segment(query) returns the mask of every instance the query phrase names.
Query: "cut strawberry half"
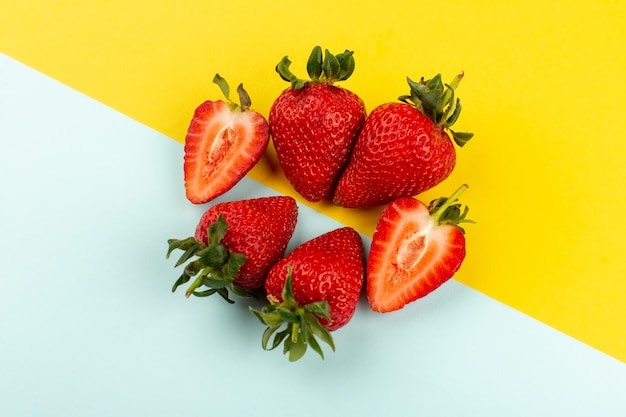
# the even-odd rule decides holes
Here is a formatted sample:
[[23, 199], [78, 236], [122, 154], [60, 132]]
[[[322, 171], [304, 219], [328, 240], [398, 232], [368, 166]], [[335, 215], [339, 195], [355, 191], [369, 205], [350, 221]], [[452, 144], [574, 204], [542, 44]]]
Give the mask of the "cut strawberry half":
[[213, 81], [219, 86], [228, 101], [206, 101], [196, 108], [185, 139], [184, 180], [187, 198], [193, 203], [199, 204], [208, 202], [231, 189], [254, 167], [266, 150], [269, 140], [269, 126], [265, 118], [257, 112], [250, 110], [250, 98], [240, 83], [238, 90], [241, 105], [230, 101], [228, 83], [217, 74]]
[[372, 243], [367, 263], [367, 277], [366, 290], [369, 303], [372, 309], [379, 312], [391, 312], [402, 308], [407, 304], [427, 295], [447, 281], [459, 270], [466, 253], [464, 231], [458, 223], [471, 222], [466, 217], [468, 210], [467, 206], [461, 213], [461, 204], [453, 204], [468, 185], [462, 185], [451, 197], [434, 200], [428, 207], [418, 200], [409, 197], [396, 199], [383, 210], [372, 239]]

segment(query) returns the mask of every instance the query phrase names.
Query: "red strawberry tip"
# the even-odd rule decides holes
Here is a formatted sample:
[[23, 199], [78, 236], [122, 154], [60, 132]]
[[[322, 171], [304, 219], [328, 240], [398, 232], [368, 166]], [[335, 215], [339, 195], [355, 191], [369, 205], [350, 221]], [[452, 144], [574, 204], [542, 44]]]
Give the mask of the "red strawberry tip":
[[280, 62], [276, 65], [276, 70], [282, 79], [291, 83], [291, 88], [295, 90], [303, 87], [309, 83], [321, 83], [332, 84], [337, 81], [346, 81], [352, 74], [355, 67], [355, 61], [353, 55], [354, 51], [346, 50], [341, 54], [334, 55], [327, 48], [323, 54], [320, 46], [315, 46], [310, 55], [307, 62], [307, 73], [311, 79], [301, 79], [294, 75], [289, 68], [292, 63], [288, 56], [284, 56]]
[[239, 98], [239, 104], [230, 99], [230, 88], [228, 82], [222, 77], [218, 74], [216, 74], [213, 79], [213, 82], [218, 85], [222, 93], [227, 100], [229, 107], [232, 111], [236, 110], [245, 111], [249, 110], [251, 105], [251, 100], [249, 95], [243, 87], [242, 83], [239, 84], [236, 91], [237, 91]]
[[454, 204], [462, 193], [470, 187], [466, 184], [462, 184], [450, 197], [442, 197], [431, 201], [429, 205], [429, 212], [437, 224], [449, 224], [458, 227], [465, 234], [465, 230], [459, 226], [459, 223], [475, 223], [474, 221], [466, 218], [470, 208], [466, 205], [461, 213], [461, 204]]
[[[294, 362], [303, 357], [309, 346], [324, 359], [324, 354], [316, 337], [330, 346], [334, 352], [335, 348], [332, 336], [328, 330], [320, 324], [319, 318], [323, 318], [330, 322], [330, 311], [328, 301], [315, 302], [300, 306], [295, 299], [293, 294], [292, 275], [291, 267], [287, 266], [287, 277], [281, 294], [283, 301], [270, 299], [270, 304], [263, 307], [260, 311], [249, 306], [250, 311], [256, 315], [263, 324], [267, 326], [262, 338], [262, 346], [264, 350], [273, 350], [283, 342], [283, 354], [289, 353], [289, 361]], [[279, 330], [284, 325], [283, 329]]]
[[[172, 288], [173, 293], [181, 285], [195, 278], [184, 294], [187, 298], [192, 295], [200, 297], [205, 297], [218, 293], [226, 302], [235, 303], [229, 296], [229, 292], [241, 297], [251, 297], [256, 296], [235, 286], [233, 282], [240, 268], [247, 259], [245, 255], [232, 252], [224, 245], [220, 243], [226, 232], [228, 225], [221, 213], [217, 220], [208, 226], [208, 244], [198, 242], [193, 236], [182, 240], [176, 239], [168, 240], [168, 251], [166, 255], [168, 259], [173, 251], [178, 249], [184, 251], [174, 266], [177, 267], [187, 263], [181, 276], [177, 279]], [[203, 286], [209, 288], [202, 291], [196, 291]]]
[[460, 99], [455, 97], [455, 91], [464, 76], [464, 72], [460, 72], [448, 85], [442, 82], [441, 74], [438, 74], [431, 79], [425, 80], [423, 76], [418, 83], [407, 77], [407, 81], [410, 88], [410, 94], [398, 97], [399, 100], [415, 107], [432, 120], [436, 125], [441, 127], [448, 131], [457, 145], [462, 147], [473, 137], [473, 133], [467, 132], [457, 132], [452, 130], [451, 126], [455, 124], [459, 117], [462, 107]]

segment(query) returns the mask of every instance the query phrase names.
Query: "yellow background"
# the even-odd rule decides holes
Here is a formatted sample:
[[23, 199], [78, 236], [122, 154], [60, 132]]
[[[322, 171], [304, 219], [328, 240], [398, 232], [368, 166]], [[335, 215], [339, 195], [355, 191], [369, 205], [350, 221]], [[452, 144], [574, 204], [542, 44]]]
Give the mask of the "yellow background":
[[[467, 146], [458, 151], [458, 166], [448, 181], [419, 197], [426, 201], [450, 193], [465, 181], [471, 187], [462, 197], [477, 224], [467, 226], [468, 256], [456, 279], [622, 361], [626, 361], [625, 203], [626, 107], [626, 47], [626, 3], [615, 1], [514, 1], [510, 2], [474, 1], [427, 2], [403, 0], [336, 2], [170, 1], [88, 1], [0, 0], [0, 51], [23, 62], [181, 142], [194, 108], [203, 100], [222, 98], [211, 80], [217, 71], [234, 85], [242, 81], [252, 98], [254, 108], [266, 116], [273, 100], [286, 85], [273, 70], [276, 63], [286, 54], [293, 60], [292, 70], [304, 76], [306, 57], [316, 43], [335, 52], [355, 50], [356, 70], [351, 79], [341, 84], [362, 96], [368, 110], [407, 92], [406, 76], [417, 78], [442, 73], [446, 81], [462, 70], [466, 75], [458, 91], [465, 107], [456, 128], [476, 133]], [[354, 211], [317, 203], [314, 207], [370, 235], [380, 210]], [[276, 170], [276, 162], [271, 153], [250, 175], [284, 193], [294, 193]], [[37, 113], [47, 111], [33, 103], [33, 122]]]

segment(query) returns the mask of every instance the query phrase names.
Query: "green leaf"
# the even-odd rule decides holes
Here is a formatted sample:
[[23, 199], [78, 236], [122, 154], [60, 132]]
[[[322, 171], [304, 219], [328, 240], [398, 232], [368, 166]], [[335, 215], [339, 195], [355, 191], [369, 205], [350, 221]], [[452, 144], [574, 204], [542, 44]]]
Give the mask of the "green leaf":
[[277, 311], [283, 321], [289, 323], [299, 323], [300, 319], [297, 314], [284, 307], [278, 307]]
[[256, 294], [253, 293], [242, 289], [233, 284], [231, 284], [228, 288], [231, 293], [238, 296], [238, 297], [245, 298], [258, 298]]
[[438, 74], [431, 79], [425, 82], [426, 85], [429, 90], [439, 91], [437, 92], [443, 93], [444, 88], [442, 80], [441, 74]]
[[449, 84], [445, 84], [445, 88], [441, 96], [441, 99], [442, 109], [444, 108], [448, 109], [452, 107], [453, 107], [454, 101], [454, 90]]
[[177, 267], [183, 264], [193, 257], [198, 251], [205, 247], [203, 244], [198, 244], [188, 248], [181, 256], [178, 260], [175, 265], [175, 267]]
[[289, 348], [289, 361], [294, 362], [298, 360], [303, 357], [306, 352], [307, 348], [307, 344], [299, 337], [295, 343], [291, 343], [291, 345]]
[[428, 90], [424, 84], [417, 82], [414, 81], [407, 77], [407, 81], [410, 87], [411, 92], [411, 96], [415, 96], [419, 99], [421, 100], [421, 99]]
[[249, 95], [245, 89], [244, 88], [242, 83], [240, 83], [237, 88], [237, 92], [239, 97], [240, 103], [242, 110], [246, 110], [250, 108], [251, 104], [251, 100]]
[[178, 287], [183, 284], [187, 283], [190, 279], [191, 277], [188, 275], [184, 273], [176, 280], [171, 290], [173, 292], [175, 292]]
[[432, 90], [430, 90], [425, 93], [421, 99], [423, 103], [424, 109], [435, 122], [438, 118], [437, 113], [437, 109], [439, 109], [441, 102], [441, 97], [439, 92]]
[[228, 259], [222, 268], [222, 275], [232, 277], [236, 277], [240, 269], [247, 260], [247, 256], [228, 250]]
[[466, 217], [469, 211], [469, 207], [467, 206], [465, 206], [465, 207], [461, 216], [460, 215], [460, 219], [462, 222], [466, 222], [475, 224], [476, 222], [472, 220], [466, 219]]
[[291, 89], [299, 89], [305, 86], [308, 81], [297, 78], [289, 69], [291, 62], [286, 55], [276, 66], [276, 71], [278, 72], [282, 79], [291, 83]]
[[256, 315], [262, 323], [270, 327], [279, 326], [284, 322], [274, 305], [270, 305], [265, 307], [260, 311], [250, 307], [250, 311]]
[[323, 57], [322, 50], [320, 46], [315, 46], [310, 55], [307, 64], [307, 72], [311, 79], [315, 81], [319, 79], [321, 75], [323, 70], [322, 65], [323, 61]]
[[289, 336], [290, 334], [290, 328], [288, 327], [283, 330], [275, 335], [272, 345], [270, 349], [271, 350], [272, 350], [279, 346], [284, 340], [286, 344], [291, 341], [290, 340]]
[[306, 317], [307, 313], [303, 313], [298, 316], [299, 320], [299, 326], [298, 326], [300, 333], [300, 337], [303, 341], [303, 342], [308, 344], [310, 339], [313, 338]]
[[227, 100], [230, 101], [229, 94], [230, 96], [230, 89], [228, 84], [227, 81], [218, 74], [216, 74], [213, 79], [213, 82], [218, 85], [218, 86]]
[[216, 293], [220, 295], [224, 300], [230, 304], [234, 304], [235, 302], [231, 299], [230, 299], [228, 291], [226, 288], [221, 288], [217, 289]]
[[208, 266], [214, 268], [220, 268], [224, 266], [227, 262], [229, 258], [229, 251], [225, 245], [217, 243], [219, 244], [212, 244], [203, 249], [197, 253], [199, 260], [203, 265]]
[[314, 335], [318, 337], [325, 343], [329, 345], [334, 352], [335, 347], [333, 338], [329, 331], [323, 326], [322, 326], [317, 318], [312, 315], [307, 316], [307, 321], [311, 331]]
[[325, 56], [323, 62], [323, 71], [326, 79], [330, 81], [337, 80], [341, 68], [338, 60], [327, 48], [325, 51]]
[[288, 305], [297, 305], [296, 301], [293, 295], [292, 274], [292, 268], [288, 264], [287, 269], [287, 275], [283, 289], [282, 294], [283, 301]]
[[228, 224], [221, 213], [220, 213], [216, 221], [210, 224], [207, 230], [208, 240], [208, 245], [206, 246], [213, 244], [220, 243], [226, 233], [228, 228]]
[[[267, 347], [270, 340], [273, 334], [277, 331], [280, 326], [280, 325], [276, 326], [268, 326], [264, 332], [262, 338], [262, 346], [264, 350], [268, 350]], [[271, 348], [275, 348], [275, 346]]]
[[184, 273], [190, 276], [191, 277], [197, 275], [204, 267], [204, 265], [197, 259], [187, 264], [184, 269]]
[[324, 358], [324, 356], [323, 351], [320, 346], [315, 337], [310, 337], [308, 341], [312, 349], [320, 355], [323, 360]]
[[309, 83], [308, 82], [308, 81], [301, 79], [297, 79], [292, 82], [292, 89], [297, 90], [302, 88]]
[[210, 296], [214, 294], [219, 290], [213, 288], [211, 289], [210, 289], [202, 291], [193, 291], [192, 293], [194, 296], [202, 298], [202, 297], [206, 297]]
[[462, 147], [474, 136], [473, 133], [465, 132], [457, 132], [450, 129], [450, 131], [453, 137], [453, 139], [458, 146]]
[[305, 308], [306, 309], [313, 314], [318, 317], [322, 317], [330, 321], [330, 308], [328, 303], [326, 300], [312, 303], [306, 305]]
[[212, 277], [207, 277], [202, 280], [202, 284], [210, 288], [220, 289], [223, 288], [227, 288], [231, 286], [233, 282], [232, 278], [228, 279], [228, 278], [221, 279]]
[[454, 90], [450, 86], [446, 84], [447, 88], [442, 97], [442, 110], [438, 116], [437, 124], [447, 126], [447, 121], [452, 113], [456, 110], [454, 99], [455, 99]]
[[291, 338], [285, 336], [283, 346], [283, 354], [287, 354], [290, 350], [293, 343]]
[[460, 99], [457, 98], [454, 108], [454, 111], [444, 119], [444, 126], [449, 128], [457, 121], [461, 111], [462, 107]]
[[411, 95], [402, 95], [398, 97], [398, 100], [401, 101], [405, 103], [409, 103], [411, 101], [412, 97]]
[[262, 312], [256, 309], [251, 306], [249, 306], [249, 311], [255, 315], [263, 324], [268, 325], [268, 324], [266, 321]]
[[289, 68], [292, 63], [286, 55], [281, 60], [277, 65], [275, 69], [282, 79], [286, 81], [291, 82], [297, 78], [290, 70]]
[[355, 60], [353, 56], [353, 51], [346, 50], [343, 53], [336, 55], [336, 57], [340, 65], [340, 70], [337, 79], [340, 81], [347, 80], [351, 76], [354, 71], [355, 67]]
[[175, 249], [186, 250], [193, 246], [198, 244], [194, 237], [189, 237], [183, 240], [175, 239], [168, 239], [168, 250], [166, 256], [167, 260]]
[[274, 311], [273, 313], [267, 314], [263, 316], [263, 319], [266, 325], [273, 326], [279, 326], [283, 324], [284, 324], [284, 322], [281, 316], [278, 311]]

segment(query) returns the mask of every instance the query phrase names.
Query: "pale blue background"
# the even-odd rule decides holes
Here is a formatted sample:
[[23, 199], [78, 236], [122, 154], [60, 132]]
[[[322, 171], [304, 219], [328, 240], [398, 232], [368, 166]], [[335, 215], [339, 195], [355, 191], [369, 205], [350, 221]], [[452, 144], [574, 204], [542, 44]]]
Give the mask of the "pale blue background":
[[[626, 370], [624, 365], [452, 280], [435, 293], [389, 316], [373, 313], [363, 299], [352, 322], [334, 334], [338, 352], [328, 351], [324, 362], [311, 352], [298, 363], [290, 364], [279, 351], [265, 352], [260, 348], [261, 325], [248, 311], [246, 302], [231, 307], [219, 299], [184, 299], [182, 292], [172, 294], [169, 289], [179, 273], [165, 257], [167, 238], [190, 236], [205, 206], [193, 206], [185, 199], [182, 181], [182, 145], [0, 54], [0, 416], [225, 416], [316, 415], [483, 416], [626, 416]], [[292, 246], [341, 225], [302, 206]], [[247, 198], [275, 193], [248, 178], [219, 200]]]

